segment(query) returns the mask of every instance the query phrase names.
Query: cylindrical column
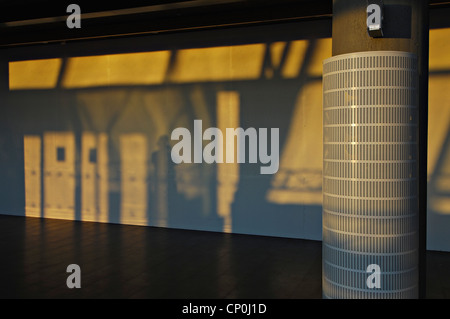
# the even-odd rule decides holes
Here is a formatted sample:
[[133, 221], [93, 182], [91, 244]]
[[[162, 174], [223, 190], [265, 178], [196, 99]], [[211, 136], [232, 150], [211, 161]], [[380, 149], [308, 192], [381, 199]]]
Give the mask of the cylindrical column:
[[[333, 0], [333, 57], [323, 62], [323, 124], [324, 148], [323, 177], [323, 297], [328, 298], [415, 298], [423, 296], [423, 284], [425, 246], [426, 182], [426, 133], [428, 43], [427, 0], [390, 0], [378, 1], [356, 0]], [[382, 7], [382, 32], [369, 34], [367, 28], [369, 6], [372, 2]]]
[[[418, 220], [417, 197], [417, 60], [414, 54], [395, 51], [379, 51], [345, 54], [330, 58], [323, 63], [323, 127], [324, 135], [323, 196], [323, 295], [329, 298], [416, 298], [418, 294]], [[380, 274], [373, 273], [377, 268]]]

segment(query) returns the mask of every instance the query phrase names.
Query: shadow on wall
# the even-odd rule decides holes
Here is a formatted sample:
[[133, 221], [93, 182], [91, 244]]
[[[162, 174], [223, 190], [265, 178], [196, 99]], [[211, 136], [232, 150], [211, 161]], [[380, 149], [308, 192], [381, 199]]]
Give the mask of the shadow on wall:
[[[210, 230], [314, 239], [321, 239], [321, 171], [322, 167], [321, 92], [321, 61], [331, 53], [330, 39], [297, 39], [274, 41], [268, 42], [119, 54], [13, 61], [9, 63], [9, 89], [6, 94], [8, 106], [3, 108], [1, 154], [4, 165], [1, 170], [3, 195], [1, 213], [44, 217]], [[449, 193], [449, 97], [446, 89], [450, 67], [446, 45], [449, 29], [433, 29], [430, 33], [430, 79], [428, 229], [428, 249], [450, 250], [448, 229], [450, 212]], [[259, 128], [279, 127], [280, 131], [280, 160], [278, 173], [271, 175], [261, 175], [259, 163], [223, 163], [219, 164], [195, 163], [174, 164], [169, 152], [176, 142], [169, 138], [176, 127], [186, 127], [192, 132], [194, 119], [202, 119], [203, 129], [218, 126], [224, 133], [227, 127]], [[211, 141], [201, 141], [205, 147]]]
[[430, 62], [429, 66], [430, 70], [429, 89], [429, 125], [428, 148], [428, 194], [427, 239], [427, 248], [433, 250], [450, 251], [450, 139], [450, 93], [448, 89], [448, 85], [450, 80], [450, 58], [449, 54], [450, 46], [448, 39], [450, 32], [449, 28], [430, 30]]
[[[0, 148], [2, 188], [1, 213], [43, 217], [279, 236], [321, 240], [322, 130], [322, 94], [321, 85], [322, 61], [332, 53], [330, 38], [309, 39], [300, 37], [295, 39], [272, 39], [266, 41], [220, 45], [215, 44], [164, 50], [70, 57], [68, 50], [58, 58], [9, 60], [9, 82], [3, 98]], [[430, 30], [428, 213], [428, 249], [450, 251], [450, 144], [450, 96], [447, 88], [450, 74], [448, 39], [450, 28]], [[249, 164], [249, 151], [254, 146], [245, 144], [245, 162], [236, 164], [236, 142], [233, 163], [173, 163], [171, 156], [172, 147], [179, 141], [171, 139], [172, 131], [179, 127], [188, 128], [194, 140], [194, 120], [202, 120], [202, 130], [217, 126], [224, 134], [227, 128], [279, 128], [279, 170], [273, 175], [260, 175], [261, 161]], [[220, 158], [226, 158], [227, 143], [232, 142], [226, 139], [214, 149]], [[211, 140], [202, 140], [199, 145], [204, 148]], [[191, 154], [195, 153], [193, 141]]]
[[[129, 224], [278, 236], [320, 240], [322, 225], [321, 213], [322, 137], [322, 61], [331, 55], [331, 39], [295, 39], [255, 43], [115, 54], [9, 61], [9, 89], [7, 95], [7, 116], [2, 119], [10, 123], [7, 136], [20, 137], [22, 156], [19, 164], [12, 161], [2, 169], [2, 173], [12, 170], [17, 178], [22, 177], [23, 209], [2, 209], [2, 213], [39, 217]], [[212, 155], [224, 159], [224, 163], [174, 163], [171, 156], [172, 147], [180, 141], [171, 139], [173, 130], [180, 127], [188, 128], [193, 140], [189, 151], [195, 156], [197, 147], [206, 148], [212, 140], [200, 139], [208, 127], [216, 127], [223, 133], [224, 141], [218, 141]], [[274, 174], [260, 174], [260, 166], [266, 166], [261, 159], [261, 135], [257, 136], [259, 144], [246, 139], [245, 148], [238, 148], [237, 139], [225, 138], [227, 128], [279, 129], [279, 170]], [[202, 131], [196, 136], [194, 120], [202, 120]], [[275, 149], [268, 134], [267, 156]], [[259, 151], [256, 163], [250, 161], [252, 149]], [[245, 161], [237, 163], [239, 152], [245, 154]], [[20, 207], [20, 200], [15, 200], [13, 207]]]

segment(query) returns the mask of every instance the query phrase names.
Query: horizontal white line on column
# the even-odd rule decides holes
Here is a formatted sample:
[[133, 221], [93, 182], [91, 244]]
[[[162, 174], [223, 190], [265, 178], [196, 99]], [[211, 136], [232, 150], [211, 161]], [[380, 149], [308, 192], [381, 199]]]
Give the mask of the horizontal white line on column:
[[416, 70], [409, 68], [402, 67], [398, 66], [400, 67], [386, 67], [366, 68], [367, 67], [355, 68], [347, 69], [347, 68], [336, 71], [327, 72], [323, 74], [324, 78], [331, 75], [336, 74], [340, 74], [351, 73], [355, 72], [362, 71], [366, 73], [365, 71], [375, 70], [376, 71], [392, 70], [399, 71], [408, 71], [412, 73], [416, 73]]
[[357, 218], [376, 219], [405, 219], [417, 216], [417, 214], [411, 214], [399, 216], [380, 216], [360, 215], [354, 215], [345, 213], [341, 213], [329, 210], [324, 208], [323, 210], [325, 213], [340, 216], [352, 218]]
[[404, 127], [414, 127], [418, 125], [414, 123], [359, 123], [361, 124], [356, 123], [352, 123], [350, 124], [331, 124], [325, 125], [324, 123], [323, 127], [395, 127], [399, 126]]
[[325, 276], [324, 275], [324, 279], [330, 283], [345, 289], [348, 289], [352, 291], [358, 291], [372, 293], [397, 293], [404, 292], [406, 291], [415, 289], [418, 285], [413, 285], [413, 286], [402, 289], [392, 290], [372, 289], [365, 289], [348, 286], [337, 283], [329, 279]]
[[323, 245], [333, 250], [339, 251], [351, 254], [363, 255], [374, 256], [390, 256], [405, 255], [415, 253], [417, 249], [415, 249], [403, 252], [386, 253], [368, 252], [362, 252], [353, 250], [349, 250], [340, 248], [330, 245], [326, 243], [323, 243]]
[[388, 179], [381, 179], [361, 178], [348, 178], [340, 177], [328, 176], [324, 175], [323, 178], [325, 179], [336, 180], [355, 181], [371, 181], [378, 182], [382, 181], [389, 182], [411, 181], [415, 181], [417, 179], [415, 178], [408, 178]]
[[357, 105], [337, 106], [328, 106], [330, 107], [323, 106], [323, 110], [325, 111], [329, 110], [344, 109], [354, 109], [359, 108], [357, 109], [366, 108], [382, 107], [385, 108], [406, 108], [415, 109], [418, 107], [414, 105], [394, 105], [376, 104], [372, 104], [370, 105]]
[[412, 141], [414, 142], [323, 142], [324, 145], [412, 145], [417, 144], [417, 141]]
[[385, 86], [371, 86], [351, 87], [346, 87], [338, 88], [334, 89], [324, 90], [324, 94], [329, 93], [335, 92], [352, 90], [354, 91], [358, 90], [375, 89], [401, 89], [414, 91], [418, 89], [414, 87], [400, 86], [391, 86], [387, 85]]
[[355, 199], [372, 200], [395, 200], [412, 199], [417, 197], [417, 195], [412, 196], [396, 197], [367, 197], [349, 196], [337, 194], [332, 194], [324, 192], [323, 191], [323, 195], [331, 197], [335, 197], [351, 199]]
[[326, 162], [351, 163], [372, 163], [383, 164], [387, 163], [400, 164], [415, 163], [416, 161], [415, 159], [409, 160], [355, 160], [335, 159], [325, 159], [322, 161]]
[[330, 228], [324, 225], [323, 224], [323, 228], [331, 232], [336, 233], [353, 236], [369, 237], [380, 238], [395, 238], [412, 236], [416, 234], [417, 232], [415, 231], [407, 233], [399, 234], [373, 234], [361, 233], [349, 232], [336, 229]]
[[[325, 260], [324, 262], [332, 267], [347, 271], [367, 274], [367, 271], [365, 270], [359, 270], [345, 267], [337, 265]], [[417, 269], [417, 267], [413, 267], [405, 270], [398, 271], [384, 272], [380, 272], [380, 275], [390, 275], [401, 274], [409, 272], [411, 272]]]

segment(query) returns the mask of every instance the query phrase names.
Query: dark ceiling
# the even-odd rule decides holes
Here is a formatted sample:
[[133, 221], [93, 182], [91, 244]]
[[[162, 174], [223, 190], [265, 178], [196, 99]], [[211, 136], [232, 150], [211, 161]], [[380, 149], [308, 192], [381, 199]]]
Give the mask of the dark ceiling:
[[[230, 26], [262, 24], [309, 19], [332, 19], [332, 0], [146, 0], [107, 1], [67, 0], [20, 0], [10, 1], [0, 0], [0, 47], [8, 47], [27, 44], [75, 41], [83, 39], [97, 38], [138, 34], [147, 34], [209, 28], [221, 28]], [[66, 20], [70, 13], [66, 12], [67, 6], [72, 3], [80, 5], [82, 16], [82, 25], [80, 29], [69, 29], [66, 25]], [[450, 1], [429, 0], [431, 9], [445, 8], [445, 12], [440, 14], [447, 15], [450, 5]]]

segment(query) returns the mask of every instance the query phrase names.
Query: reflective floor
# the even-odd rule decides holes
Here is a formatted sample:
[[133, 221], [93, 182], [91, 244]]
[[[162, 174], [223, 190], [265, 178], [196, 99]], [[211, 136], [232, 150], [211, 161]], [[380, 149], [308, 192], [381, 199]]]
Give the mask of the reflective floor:
[[[146, 227], [6, 216], [0, 214], [0, 298], [297, 298], [321, 298], [321, 243], [317, 241], [191, 231]], [[427, 298], [450, 298], [450, 253], [429, 252], [427, 256]], [[81, 289], [69, 289], [66, 285], [67, 274], [66, 269], [69, 264], [78, 264], [81, 269]]]

